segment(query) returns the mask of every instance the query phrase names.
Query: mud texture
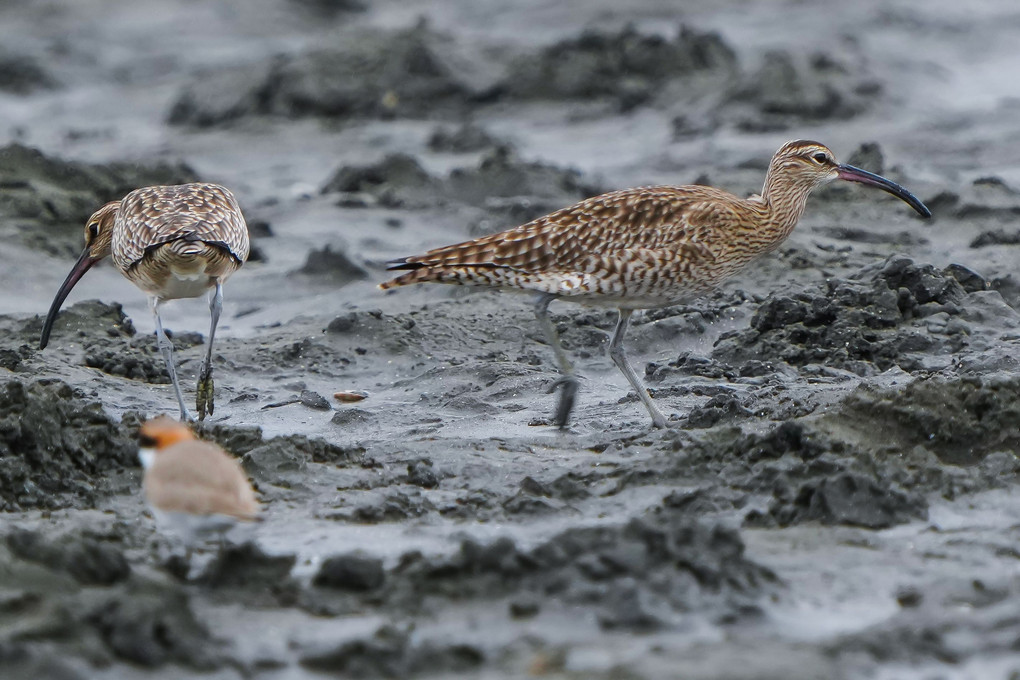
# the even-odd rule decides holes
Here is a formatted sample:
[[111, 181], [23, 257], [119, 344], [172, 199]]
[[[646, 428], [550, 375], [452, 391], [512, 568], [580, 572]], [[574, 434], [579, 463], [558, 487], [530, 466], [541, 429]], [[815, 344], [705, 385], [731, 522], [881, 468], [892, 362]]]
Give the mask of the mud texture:
[[[229, 3], [80, 2], [7, 4], [0, 8], [0, 290], [0, 676], [6, 678], [552, 678], [729, 680], [1013, 678], [1020, 675], [1017, 562], [1020, 465], [1020, 155], [1017, 151], [1015, 7], [1007, 1], [921, 8], [905, 0], [857, 2], [586, 3], [358, 0], [251, 0], [243, 12]], [[566, 432], [551, 427], [557, 369], [527, 296], [437, 286], [378, 291], [388, 261], [507, 228], [600, 192], [635, 185], [702, 183], [744, 194], [757, 192], [774, 149], [792, 138], [818, 139], [846, 162], [889, 177], [916, 192], [936, 216], [923, 222], [892, 196], [837, 182], [816, 191], [799, 226], [780, 248], [701, 300], [635, 314], [625, 346], [671, 426], [658, 432], [607, 354], [616, 312], [556, 302], [550, 316], [581, 378], [578, 406]], [[66, 301], [46, 350], [37, 349], [44, 313], [82, 247], [82, 227], [93, 210], [141, 185], [219, 181], [237, 193], [253, 236], [253, 257], [228, 283], [214, 350], [216, 410], [196, 431], [237, 457], [257, 490], [263, 520], [189, 553], [174, 535], [160, 532], [141, 496], [136, 433], [145, 418], [177, 412], [145, 297], [107, 264], [91, 269]], [[186, 398], [192, 400], [210, 329], [205, 300], [182, 300], [162, 306]]]
[[28, 245], [55, 254], [66, 254], [73, 247], [79, 250], [84, 221], [105, 202], [118, 199], [133, 188], [151, 184], [176, 184], [195, 180], [194, 172], [183, 163], [157, 164], [148, 167], [132, 163], [116, 163], [105, 165], [69, 162], [47, 156], [38, 150], [15, 142], [0, 148], [0, 182], [4, 187], [0, 208], [4, 225], [2, 232], [5, 238], [20, 238]]

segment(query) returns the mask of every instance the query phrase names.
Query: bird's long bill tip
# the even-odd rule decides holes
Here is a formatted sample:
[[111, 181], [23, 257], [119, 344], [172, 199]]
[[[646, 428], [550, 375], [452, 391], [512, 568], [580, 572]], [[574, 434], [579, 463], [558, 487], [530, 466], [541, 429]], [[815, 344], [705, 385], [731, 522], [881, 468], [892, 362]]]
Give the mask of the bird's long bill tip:
[[879, 188], [901, 199], [909, 205], [924, 218], [930, 218], [933, 214], [920, 200], [905, 188], [881, 176], [853, 166], [844, 164], [837, 167], [838, 177], [844, 180], [861, 183]]
[[88, 247], [86, 247], [58, 291], [48, 312], [42, 331], [39, 348], [41, 350], [47, 346], [52, 328], [57, 314], [62, 304], [72, 289], [81, 278], [98, 260], [92, 257]]

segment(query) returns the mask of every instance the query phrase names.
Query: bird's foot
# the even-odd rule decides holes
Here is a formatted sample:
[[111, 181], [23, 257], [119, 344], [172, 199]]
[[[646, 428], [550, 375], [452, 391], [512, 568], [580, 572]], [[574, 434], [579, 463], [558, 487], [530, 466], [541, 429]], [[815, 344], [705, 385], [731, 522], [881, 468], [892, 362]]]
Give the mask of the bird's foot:
[[199, 420], [204, 420], [206, 415], [212, 415], [214, 412], [214, 384], [211, 367], [203, 366], [201, 370], [196, 393], [196, 406]]
[[669, 429], [668, 420], [660, 410], [656, 406], [650, 394], [647, 389], [637, 389], [637, 395], [645, 406], [652, 420], [652, 427], [655, 429]]
[[561, 429], [565, 429], [576, 401], [576, 397], [579, 389], [579, 381], [575, 376], [569, 375], [565, 375], [560, 378], [550, 386], [548, 393], [551, 393], [562, 387], [559, 403], [554, 418], [555, 424]]

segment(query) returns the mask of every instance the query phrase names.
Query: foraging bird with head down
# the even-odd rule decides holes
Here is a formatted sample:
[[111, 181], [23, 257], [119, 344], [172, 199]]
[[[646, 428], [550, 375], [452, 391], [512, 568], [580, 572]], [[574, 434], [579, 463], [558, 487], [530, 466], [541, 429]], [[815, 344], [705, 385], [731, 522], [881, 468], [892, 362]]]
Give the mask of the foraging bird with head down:
[[53, 300], [41, 333], [40, 350], [46, 347], [59, 308], [73, 287], [93, 265], [108, 256], [123, 275], [148, 295], [155, 321], [158, 343], [179, 404], [181, 420], [190, 419], [176, 374], [172, 343], [163, 330], [159, 312], [160, 305], [167, 300], [200, 296], [210, 289], [210, 329], [206, 356], [199, 373], [196, 404], [200, 420], [214, 411], [212, 368], [212, 346], [222, 306], [222, 284], [247, 261], [250, 247], [247, 226], [236, 199], [230, 191], [218, 184], [192, 183], [181, 185], [144, 187], [131, 192], [121, 200], [107, 203], [90, 217], [85, 226], [85, 248]]
[[790, 235], [804, 211], [809, 193], [817, 186], [839, 179], [876, 187], [903, 200], [924, 218], [932, 216], [927, 207], [905, 188], [881, 176], [836, 161], [831, 150], [818, 142], [801, 140], [785, 143], [771, 159], [761, 193], [742, 199], [725, 191], [701, 185], [641, 187], [616, 191], [590, 198], [507, 231], [439, 248], [389, 263], [389, 269], [410, 271], [380, 285], [381, 289], [430, 282], [522, 290], [538, 294], [535, 311], [562, 374], [552, 388], [562, 388], [554, 422], [565, 428], [575, 401], [578, 382], [547, 312], [551, 302], [558, 299], [619, 309], [619, 319], [609, 347], [610, 356], [650, 413], [654, 427], [666, 427], [667, 422], [627, 360], [622, 341], [634, 310], [681, 304], [706, 293], [762, 255], [774, 250]]

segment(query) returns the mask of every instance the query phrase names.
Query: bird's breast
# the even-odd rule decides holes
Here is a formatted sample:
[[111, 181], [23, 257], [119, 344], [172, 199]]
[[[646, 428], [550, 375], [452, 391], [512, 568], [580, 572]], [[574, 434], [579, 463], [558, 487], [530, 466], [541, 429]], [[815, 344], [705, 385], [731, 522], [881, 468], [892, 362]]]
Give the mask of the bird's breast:
[[241, 265], [227, 252], [218, 246], [201, 242], [174, 241], [148, 251], [143, 258], [123, 271], [124, 275], [146, 293], [166, 300], [173, 299], [199, 297], [215, 285], [216, 281], [224, 281]]
[[160, 287], [159, 296], [166, 299], [190, 298], [201, 296], [214, 285], [215, 280], [203, 271], [194, 272], [184, 271], [171, 271], [169, 276], [165, 279]]

